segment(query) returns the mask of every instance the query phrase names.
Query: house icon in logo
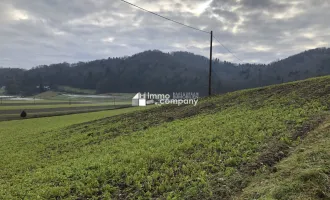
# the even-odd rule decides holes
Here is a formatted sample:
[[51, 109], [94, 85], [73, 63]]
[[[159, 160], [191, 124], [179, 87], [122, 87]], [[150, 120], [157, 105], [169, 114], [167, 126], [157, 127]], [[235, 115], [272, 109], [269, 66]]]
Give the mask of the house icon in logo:
[[145, 106], [147, 105], [147, 101], [145, 97], [145, 95], [142, 95], [140, 92], [136, 94], [132, 99], [132, 106]]

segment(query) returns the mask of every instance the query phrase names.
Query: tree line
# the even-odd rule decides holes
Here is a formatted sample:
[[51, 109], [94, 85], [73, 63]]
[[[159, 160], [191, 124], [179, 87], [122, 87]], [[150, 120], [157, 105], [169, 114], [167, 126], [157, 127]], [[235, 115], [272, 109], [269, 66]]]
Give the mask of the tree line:
[[[44, 86], [48, 86], [53, 90], [62, 85], [85, 89], [92, 89], [97, 91], [97, 93], [123, 93], [146, 92], [162, 93], [183, 92], [198, 92], [202, 95], [206, 95], [208, 88], [208, 58], [187, 52], [178, 52], [166, 53], [156, 50], [139, 53], [129, 57], [115, 58], [111, 58], [71, 64], [65, 62], [56, 64], [38, 66], [28, 70], [13, 68], [0, 68], [0, 87], [5, 85], [7, 94], [16, 95], [23, 95], [27, 96], [43, 92]], [[213, 60], [213, 92], [218, 93], [223, 93], [241, 89], [250, 88], [293, 81], [330, 74], [330, 48], [318, 48], [297, 54], [288, 58], [267, 64], [237, 64], [217, 59]]]

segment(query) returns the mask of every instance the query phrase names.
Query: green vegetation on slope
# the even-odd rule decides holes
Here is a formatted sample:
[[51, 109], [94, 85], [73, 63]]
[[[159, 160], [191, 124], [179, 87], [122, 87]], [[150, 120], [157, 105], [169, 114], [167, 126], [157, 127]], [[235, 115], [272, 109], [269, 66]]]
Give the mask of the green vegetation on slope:
[[50, 99], [58, 96], [60, 94], [57, 92], [51, 91], [48, 91], [44, 92], [34, 96], [35, 98], [46, 99]]
[[71, 87], [69, 86], [58, 86], [57, 90], [61, 92], [71, 93], [76, 94], [81, 94], [92, 95], [96, 93], [96, 90], [83, 89]]
[[[1, 139], [0, 172], [0, 198], [9, 199], [19, 199], [23, 198], [34, 199], [85, 199], [90, 198], [139, 199], [157, 198], [166, 199], [230, 199], [240, 194], [242, 190], [252, 185], [257, 177], [272, 172], [276, 172], [276, 164], [291, 153], [300, 143], [307, 133], [323, 122], [329, 108], [330, 76], [295, 83], [236, 92], [204, 99], [196, 107], [186, 106], [168, 106], [106, 118], [99, 120], [51, 130], [26, 134], [14, 129], [1, 131]], [[322, 194], [329, 199], [330, 195], [325, 189]], [[322, 169], [324, 173], [328, 173], [327, 169]]]
[[314, 131], [310, 133], [304, 141], [293, 151], [289, 157], [278, 164], [275, 169], [272, 174], [268, 171], [259, 174], [247, 188], [245, 188], [243, 194], [240, 195], [239, 199], [272, 199], [295, 200], [322, 199], [330, 199], [330, 119], [328, 118], [323, 125], [322, 125]]

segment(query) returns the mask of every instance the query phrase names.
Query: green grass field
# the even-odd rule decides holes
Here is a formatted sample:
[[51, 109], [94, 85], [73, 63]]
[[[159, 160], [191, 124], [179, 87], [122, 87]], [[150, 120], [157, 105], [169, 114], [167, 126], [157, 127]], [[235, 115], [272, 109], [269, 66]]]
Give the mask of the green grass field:
[[[17, 121], [7, 122], [0, 122], [0, 193], [0, 199], [301, 199], [330, 199], [329, 179], [330, 171], [329, 165], [330, 151], [329, 141], [330, 76], [297, 82], [235, 92], [203, 99], [195, 106], [164, 106], [146, 110], [132, 112], [104, 118], [97, 114], [85, 114], [70, 118], [70, 116]], [[88, 120], [83, 116], [90, 116]]]
[[54, 98], [55, 98], [61, 94], [58, 92], [51, 91], [47, 91], [45, 92], [44, 92], [34, 96], [32, 97], [39, 99], [49, 99], [47, 100]]
[[89, 94], [91, 95], [96, 93], [96, 91], [94, 90], [83, 89], [75, 88], [67, 86], [59, 86], [58, 89], [59, 91], [68, 93], [81, 94], [85, 94], [89, 95]]

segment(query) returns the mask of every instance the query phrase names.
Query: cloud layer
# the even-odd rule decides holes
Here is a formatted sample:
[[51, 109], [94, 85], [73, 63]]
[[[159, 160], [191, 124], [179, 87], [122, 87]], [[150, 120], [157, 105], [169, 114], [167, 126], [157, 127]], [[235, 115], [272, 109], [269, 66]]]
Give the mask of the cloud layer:
[[[30, 68], [38, 65], [62, 62], [73, 62], [131, 55], [145, 50], [158, 49], [166, 52], [175, 51], [188, 51], [205, 56], [209, 56], [209, 35], [178, 25], [137, 9], [119, 0], [50, 0], [46, 1], [40, 0], [27, 1], [23, 0], [1, 0], [0, 5], [0, 67], [11, 67]], [[277, 59], [281, 59], [308, 49], [319, 47], [328, 47], [330, 39], [330, 26], [328, 20], [330, 16], [330, 2], [326, 0], [157, 0], [129, 0], [133, 3], [152, 11], [181, 22], [208, 31], [213, 30], [216, 37], [227, 47], [245, 62], [252, 62], [267, 63]], [[221, 60], [239, 62], [215, 41], [214, 40], [214, 55]]]

